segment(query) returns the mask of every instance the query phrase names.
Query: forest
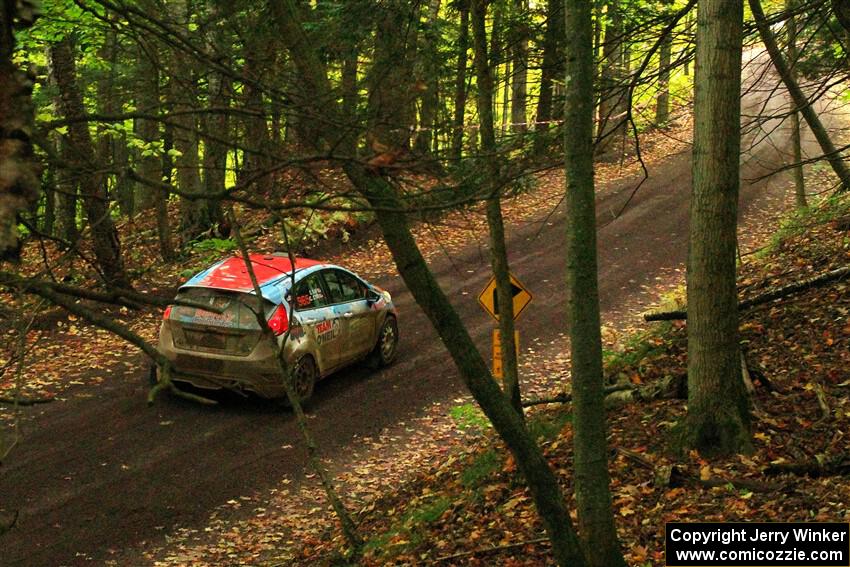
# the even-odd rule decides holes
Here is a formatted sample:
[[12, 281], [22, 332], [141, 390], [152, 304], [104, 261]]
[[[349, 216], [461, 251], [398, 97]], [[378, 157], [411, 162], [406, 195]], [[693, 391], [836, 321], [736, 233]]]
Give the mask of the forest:
[[[1, 0], [0, 43], [0, 562], [4, 565], [692, 565], [673, 553], [680, 548], [756, 554], [756, 547], [680, 547], [682, 530], [702, 522], [769, 531], [795, 521], [848, 538], [850, 414], [850, 1], [835, 0]], [[798, 539], [800, 565], [850, 565], [850, 550]], [[777, 557], [736, 556], [741, 562], [705, 562], [700, 565], [783, 565]]]

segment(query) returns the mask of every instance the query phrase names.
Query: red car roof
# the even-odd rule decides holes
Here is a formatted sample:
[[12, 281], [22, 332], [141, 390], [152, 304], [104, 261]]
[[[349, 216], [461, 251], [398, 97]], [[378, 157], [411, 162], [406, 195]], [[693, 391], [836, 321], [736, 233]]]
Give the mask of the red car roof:
[[[241, 256], [233, 256], [212, 269], [199, 281], [192, 285], [247, 292], [253, 290], [251, 279], [245, 263]], [[250, 254], [250, 259], [254, 273], [260, 286], [270, 281], [292, 272], [293, 268], [289, 258], [283, 255]], [[295, 258], [295, 271], [305, 268], [322, 264], [324, 262], [303, 258]]]

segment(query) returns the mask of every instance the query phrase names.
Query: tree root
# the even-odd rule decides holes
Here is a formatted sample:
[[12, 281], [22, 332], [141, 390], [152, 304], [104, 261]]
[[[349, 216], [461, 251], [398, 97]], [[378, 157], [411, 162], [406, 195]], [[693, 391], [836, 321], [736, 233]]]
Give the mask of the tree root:
[[656, 466], [640, 454], [621, 448], [616, 448], [615, 451], [639, 465], [652, 471], [655, 486], [672, 488], [690, 485], [694, 485], [705, 488], [712, 488], [730, 485], [737, 489], [746, 490], [753, 492], [770, 492], [780, 490], [785, 486], [780, 483], [771, 483], [745, 478], [714, 478], [704, 479], [686, 473], [679, 467], [675, 465]]

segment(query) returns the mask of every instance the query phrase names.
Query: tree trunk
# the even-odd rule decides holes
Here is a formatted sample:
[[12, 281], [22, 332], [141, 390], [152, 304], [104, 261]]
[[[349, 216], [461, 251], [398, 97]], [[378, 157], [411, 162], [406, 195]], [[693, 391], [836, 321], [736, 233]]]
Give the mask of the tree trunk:
[[[161, 258], [167, 262], [173, 260], [175, 255], [171, 237], [170, 223], [167, 205], [169, 195], [161, 190], [155, 203], [157, 223], [157, 232]], [[170, 152], [173, 148], [174, 128], [171, 124], [166, 123], [163, 130], [163, 152], [159, 166], [161, 179], [169, 185], [173, 185], [173, 159]]]
[[43, 195], [44, 201], [44, 212], [40, 230], [47, 235], [54, 235], [56, 215], [56, 193], [55, 189], [56, 183], [56, 167], [48, 167], [44, 173]]
[[687, 282], [688, 321], [688, 413], [679, 430], [681, 445], [708, 454], [730, 454], [750, 449], [749, 412], [747, 397], [742, 380], [738, 339], [738, 318], [736, 280], [736, 231], [739, 184], [741, 57], [742, 42], [743, 0], [700, 0], [698, 7], [694, 113], [693, 186], [690, 208], [689, 248]]
[[[122, 215], [129, 217], [134, 214], [134, 205], [132, 192], [133, 188], [132, 184], [127, 182], [124, 172], [127, 166], [127, 155], [126, 136], [122, 135], [114, 136], [104, 124], [99, 124], [97, 130], [97, 153], [102, 161], [114, 172], [104, 176], [104, 181], [108, 186], [111, 179], [112, 194]], [[117, 33], [111, 29], [106, 32], [104, 43], [99, 50], [98, 57], [108, 64], [108, 69], [100, 69], [96, 84], [96, 96], [98, 111], [102, 114], [109, 116], [117, 114], [122, 105], [116, 100], [119, 93], [115, 86], [117, 60], [119, 47]]]
[[619, 4], [621, 0], [608, 0], [607, 5], [607, 14], [603, 46], [604, 61], [602, 71], [597, 134], [598, 142], [595, 150], [599, 155], [612, 154], [617, 157], [623, 152], [621, 143], [625, 129], [624, 113], [625, 91], [623, 84], [623, 25], [621, 9]]
[[[358, 69], [358, 46], [352, 41], [345, 49], [342, 55], [343, 62], [341, 82], [342, 90], [342, 108], [343, 116], [352, 120], [350, 128], [358, 128], [358, 83], [357, 79]], [[349, 136], [341, 148], [343, 156], [351, 158], [357, 157], [356, 136]]]
[[512, 63], [510, 59], [506, 59], [504, 62], [504, 86], [502, 89], [502, 99], [500, 113], [501, 125], [500, 129], [501, 137], [504, 137], [507, 130], [507, 125], [510, 113], [509, 110], [510, 97], [511, 89]]
[[436, 137], [436, 118], [439, 106], [439, 66], [437, 48], [439, 37], [438, 17], [441, 0], [430, 0], [427, 6], [427, 26], [423, 34], [423, 44], [420, 56], [422, 63], [422, 75], [418, 81], [419, 88], [424, 89], [420, 99], [420, 129], [416, 136], [415, 147], [418, 154], [430, 154], [432, 142]]
[[[241, 184], [255, 185], [256, 193], [263, 196], [268, 196], [272, 186], [272, 177], [269, 170], [271, 164], [268, 155], [270, 148], [270, 139], [266, 111], [261, 91], [250, 83], [244, 85], [244, 108], [249, 112], [244, 119], [244, 129], [245, 137], [243, 143], [245, 147], [243, 162], [243, 167], [238, 177]], [[246, 58], [243, 74], [254, 81], [258, 81], [264, 72], [254, 54]], [[249, 51], [264, 51], [257, 46]]]
[[[229, 137], [230, 123], [228, 115], [225, 110], [208, 114], [204, 120], [206, 134], [203, 138], [204, 144], [203, 166], [204, 170], [204, 192], [209, 195], [220, 194], [225, 191], [226, 175], [227, 146], [218, 140]], [[211, 108], [225, 109], [229, 104], [230, 80], [222, 74], [211, 71], [208, 81], [207, 96]], [[220, 200], [209, 200], [207, 204], [211, 220], [220, 226], [224, 223]], [[268, 174], [266, 178], [270, 185], [271, 178]]]
[[477, 103], [480, 125], [482, 159], [486, 173], [487, 203], [487, 218], [490, 237], [491, 263], [496, 280], [499, 311], [499, 332], [501, 340], [501, 359], [503, 371], [503, 390], [519, 416], [523, 416], [519, 383], [515, 340], [512, 285], [510, 279], [504, 228], [501, 209], [499, 188], [500, 176], [492, 110], [493, 80], [487, 54], [486, 29], [486, 5], [483, 0], [472, 0], [472, 21], [474, 60], [478, 88]]
[[366, 195], [372, 205], [383, 208], [375, 212], [386, 242], [402, 277], [417, 303], [428, 317], [453, 359], [465, 384], [514, 456], [518, 467], [526, 479], [535, 504], [552, 543], [554, 559], [561, 566], [580, 567], [587, 564], [565, 505], [564, 496], [550, 467], [519, 416], [493, 380], [485, 362], [478, 351], [459, 317], [430, 271], [413, 238], [406, 217], [398, 211], [403, 209], [403, 205], [385, 180], [362, 170], [355, 164], [348, 164], [345, 170], [355, 186]]
[[[137, 82], [137, 99], [139, 108], [144, 114], [155, 115], [160, 114], [160, 80], [159, 59], [156, 45], [152, 42], [141, 42], [139, 50], [139, 64]], [[167, 213], [167, 201], [169, 196], [163, 189], [140, 183], [135, 194], [135, 210], [140, 211], [156, 210], [158, 245], [161, 258], [167, 262], [172, 260], [174, 256], [169, 219]], [[142, 118], [138, 120], [138, 132], [146, 147], [141, 152], [138, 169], [141, 178], [155, 183], [163, 180], [162, 161], [166, 159], [171, 160], [171, 156], [166, 153], [172, 149], [171, 144], [161, 149], [164, 154], [160, 157], [156, 146], [163, 141], [158, 120]], [[164, 179], [171, 180], [170, 175]]]
[[465, 120], [464, 121], [467, 94], [466, 87], [467, 61], [467, 53], [469, 46], [469, 0], [460, 0], [459, 5], [460, 14], [459, 35], [457, 45], [457, 59], [455, 77], [454, 104], [453, 110], [451, 154], [453, 160], [458, 161], [462, 158]]
[[513, 22], [520, 22], [519, 28], [515, 30], [513, 50], [513, 70], [511, 94], [511, 114], [512, 132], [521, 135], [527, 131], [527, 93], [529, 38], [529, 30], [526, 22], [529, 21], [528, 6], [528, 0], [514, 0], [514, 5], [516, 12]]
[[832, 9], [837, 19], [846, 32], [850, 32], [850, 4], [842, 0], [831, 0]]
[[[659, 47], [659, 63], [658, 92], [656, 102], [656, 110], [655, 123], [657, 127], [665, 127], [669, 119], [669, 85], [671, 73], [670, 65], [671, 61], [672, 33], [665, 35]], [[673, 3], [672, 0], [663, 0], [662, 4], [665, 14], [669, 14]]]
[[98, 171], [101, 167], [96, 158], [92, 140], [85, 117], [86, 113], [81, 93], [77, 84], [73, 45], [69, 38], [50, 46], [50, 62], [56, 85], [59, 92], [62, 115], [71, 122], [68, 127], [69, 163], [79, 177], [79, 185], [84, 207], [91, 232], [92, 246], [99, 268], [108, 287], [130, 288], [131, 284], [124, 269], [119, 239], [110, 214], [105, 177]]
[[[354, 186], [376, 209], [376, 216], [400, 274], [417, 302], [422, 308], [452, 356], [463, 380], [515, 457], [518, 466], [527, 480], [531, 493], [552, 543], [555, 560], [562, 566], [583, 567], [586, 563], [566, 507], [563, 495], [553, 472], [519, 416], [493, 380], [488, 368], [458, 316], [429, 269], [411, 234], [403, 204], [388, 181], [356, 161], [347, 161], [343, 166], [347, 176]], [[327, 70], [316, 50], [307, 41], [293, 0], [289, 0], [276, 5], [275, 17], [293, 60], [297, 62], [298, 79], [315, 90], [312, 112], [319, 110], [314, 106], [331, 100]], [[346, 117], [341, 117], [339, 107], [332, 103], [323, 106], [332, 122], [345, 122]], [[317, 145], [321, 147], [334, 137], [334, 132], [325, 132]], [[386, 66], [390, 61], [376, 60], [375, 65]], [[380, 116], [376, 109], [370, 109], [371, 115], [376, 118]]]
[[[53, 147], [61, 165], [53, 164], [48, 165], [52, 171], [55, 184], [55, 199], [56, 205], [54, 234], [70, 246], [74, 246], [79, 238], [79, 232], [77, 224], [78, 192], [75, 177], [65, 164], [74, 158], [69, 151], [67, 137], [54, 131], [51, 135], [51, 140], [55, 140]], [[53, 98], [52, 111], [57, 116], [62, 116], [62, 106], [60, 97], [58, 95]], [[48, 85], [55, 91], [56, 87], [54, 72], [48, 74]], [[46, 59], [50, 61], [50, 48], [45, 50]]]
[[594, 551], [589, 554], [589, 564], [598, 567], [626, 566], [618, 544], [611, 503], [604, 401], [599, 301], [597, 276], [596, 225], [593, 158], [594, 67], [591, 7], [589, 1], [567, 0], [565, 4], [566, 33], [569, 40], [566, 45], [566, 87], [565, 120], [570, 126], [564, 133], [567, 219], [567, 280], [569, 331], [571, 340], [574, 446], [575, 493], [578, 506], [579, 530], [586, 549]]
[[[158, 55], [155, 44], [151, 42], [141, 42], [138, 51], [138, 66], [135, 86], [137, 106], [140, 112], [150, 115], [157, 115], [160, 111], [160, 95]], [[141, 151], [138, 168], [139, 175], [145, 179], [154, 182], [159, 181], [159, 174], [160, 166], [154, 146], [161, 141], [159, 121], [150, 119], [140, 118], [137, 122], [138, 134], [147, 147]], [[135, 202], [134, 209], [140, 212], [155, 208], [157, 199], [161, 198], [161, 190], [142, 184], [135, 193]]]
[[[203, 131], [203, 175], [204, 192], [208, 195], [222, 194], [225, 190], [228, 146], [220, 140], [229, 140], [231, 126], [227, 110], [231, 105], [232, 87], [231, 78], [225, 73], [210, 69], [208, 74], [206, 96], [208, 106], [213, 110], [202, 118]], [[212, 27], [206, 34], [208, 57], [214, 58], [227, 51], [228, 39], [222, 27]], [[228, 237], [228, 231], [221, 228], [229, 224], [225, 220], [220, 199], [211, 199], [206, 202], [210, 222], [216, 226], [218, 236]], [[277, 142], [266, 131], [265, 148], [269, 153]], [[212, 9], [214, 15], [220, 18], [226, 17], [222, 12], [223, 5], [215, 4]], [[276, 138], [279, 133], [273, 129]], [[267, 177], [270, 186], [272, 178]]]
[[[182, 244], [184, 244], [201, 236], [211, 228], [212, 223], [205, 201], [201, 199], [202, 191], [201, 179], [199, 171], [199, 147], [196, 123], [196, 117], [192, 114], [179, 114], [172, 119], [174, 126], [174, 149], [178, 152], [175, 159], [176, 183], [182, 195], [180, 199], [181, 219], [180, 228]], [[169, 79], [168, 88], [168, 96], [171, 108], [178, 114], [192, 109], [197, 103], [194, 93], [194, 80], [179, 72], [174, 72]], [[191, 74], [187, 67], [178, 66], [184, 71]], [[183, 58], [178, 53], [175, 58]]]
[[559, 0], [547, 0], [547, 15], [543, 49], [543, 56], [536, 118], [534, 147], [535, 153], [540, 154], [549, 146], [550, 140], [548, 133], [550, 129], [549, 121], [554, 118], [553, 109], [554, 81], [562, 76], [563, 64], [559, 48], [565, 36], [564, 27], [563, 2]]
[[850, 190], [850, 171], [845, 164], [841, 155], [832, 142], [827, 131], [821, 122], [810, 102], [794, 78], [778, 46], [774, 36], [766, 19], [759, 0], [749, 0], [749, 5], [753, 14], [761, 38], [780, 77], [788, 90], [797, 109], [803, 116], [819, 144], [826, 159], [841, 182], [840, 192]]
[[[60, 166], [52, 165], [55, 170], [55, 174], [57, 201], [57, 236], [71, 246], [75, 245], [79, 237], [79, 231], [77, 223], [78, 195], [78, 189], [74, 174], [64, 165]], [[58, 157], [62, 162], [67, 163], [73, 158], [66, 137], [59, 135], [57, 139], [56, 149]], [[61, 114], [60, 104], [57, 96], [55, 107], [57, 114]]]
[[[794, 108], [790, 114], [791, 124], [792, 159], [795, 165], [792, 171], [795, 185], [795, 198], [797, 209], [803, 209], [807, 207], [804, 176], [802, 161], [801, 134], [799, 112]], [[797, 33], [796, 18], [793, 14], [796, 4], [795, 0], [785, 0], [785, 8], [790, 14], [786, 21], [787, 43], [787, 50], [789, 65], [789, 73], [796, 82], [796, 67], [798, 56], [796, 41]]]
[[17, 216], [38, 201], [40, 168], [36, 163], [28, 133], [33, 130], [32, 79], [17, 68], [13, 60], [15, 49], [14, 29], [24, 29], [31, 26], [36, 16], [30, 3], [5, 1], [0, 8], [0, 155], [0, 247], [0, 259], [17, 259], [20, 251]]
[[[178, 152], [175, 159], [177, 185], [181, 194], [180, 203], [181, 219], [180, 226], [181, 240], [183, 244], [201, 237], [210, 231], [214, 222], [207, 201], [202, 198], [203, 192], [199, 167], [199, 146], [197, 118], [191, 111], [198, 108], [197, 85], [189, 56], [179, 49], [173, 51], [170, 67], [170, 74], [166, 89], [166, 98], [170, 109], [176, 114], [171, 121], [174, 125], [174, 149]], [[190, 9], [187, 0], [181, 0], [169, 5], [169, 15], [175, 23], [185, 23]]]
[[[685, 18], [685, 28], [688, 32], [689, 36], [693, 23], [693, 19], [692, 12], [689, 11]], [[683, 73], [686, 77], [690, 75], [690, 58], [686, 56], [684, 60]], [[684, 51], [688, 49], [688, 43], [681, 49]]]
[[375, 153], [400, 152], [410, 147], [410, 127], [413, 123], [413, 104], [412, 57], [415, 50], [419, 7], [399, 0], [393, 0], [379, 5], [376, 16], [378, 21], [374, 52], [374, 61], [369, 77], [370, 90], [369, 121], [367, 141]]

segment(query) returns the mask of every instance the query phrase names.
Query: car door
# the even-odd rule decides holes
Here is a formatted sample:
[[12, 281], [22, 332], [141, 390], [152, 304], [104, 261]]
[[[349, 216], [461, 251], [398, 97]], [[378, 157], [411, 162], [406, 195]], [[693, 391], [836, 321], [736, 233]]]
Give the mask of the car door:
[[342, 363], [348, 363], [368, 353], [374, 345], [376, 317], [366, 298], [366, 286], [355, 276], [341, 269], [332, 268], [322, 271], [336, 313], [342, 318], [343, 345]]
[[320, 371], [323, 375], [340, 364], [342, 360], [342, 344], [343, 340], [342, 323], [332, 306], [330, 298], [320, 273], [316, 272], [306, 276], [296, 284], [294, 299], [296, 314], [305, 332], [310, 339], [313, 345]]

